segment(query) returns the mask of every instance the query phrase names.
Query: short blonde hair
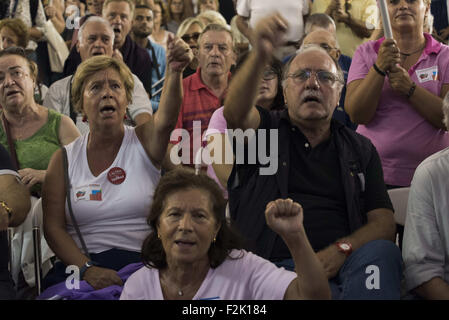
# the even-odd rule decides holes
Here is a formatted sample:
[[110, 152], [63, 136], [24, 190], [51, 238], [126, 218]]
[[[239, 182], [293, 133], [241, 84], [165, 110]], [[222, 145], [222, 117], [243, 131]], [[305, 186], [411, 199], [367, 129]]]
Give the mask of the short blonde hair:
[[89, 78], [97, 72], [111, 68], [119, 73], [119, 75], [124, 84], [125, 88], [126, 96], [128, 103], [131, 103], [134, 86], [134, 80], [131, 72], [125, 63], [117, 59], [102, 55], [103, 56], [95, 56], [88, 59], [81, 63], [77, 69], [74, 78], [71, 91], [72, 103], [76, 112], [81, 113], [83, 112], [83, 95], [86, 83], [87, 83]]
[[197, 24], [202, 30], [206, 27], [202, 21], [195, 17], [190, 17], [186, 19], [180, 24], [176, 33], [176, 36], [181, 37], [182, 37], [193, 24]]
[[204, 24], [206, 24], [206, 26], [210, 24], [218, 24], [223, 26], [230, 30], [230, 28], [227, 23], [226, 20], [219, 12], [211, 10], [207, 10], [203, 12], [196, 16], [196, 18], [205, 20]]

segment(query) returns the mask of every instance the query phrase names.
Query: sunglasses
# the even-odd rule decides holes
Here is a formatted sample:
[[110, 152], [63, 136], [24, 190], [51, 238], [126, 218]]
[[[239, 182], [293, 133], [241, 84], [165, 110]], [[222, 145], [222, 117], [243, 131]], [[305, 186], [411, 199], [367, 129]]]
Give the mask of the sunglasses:
[[194, 33], [190, 34], [184, 34], [181, 38], [183, 41], [188, 42], [192, 39], [192, 40], [196, 42], [198, 39], [200, 35], [199, 31]]

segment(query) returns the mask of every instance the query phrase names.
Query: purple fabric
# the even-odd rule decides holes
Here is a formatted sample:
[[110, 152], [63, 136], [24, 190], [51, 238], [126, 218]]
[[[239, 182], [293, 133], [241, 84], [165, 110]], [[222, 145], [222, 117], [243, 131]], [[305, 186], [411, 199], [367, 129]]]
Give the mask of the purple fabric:
[[[37, 300], [57, 300], [61, 299], [66, 300], [119, 300], [123, 288], [122, 286], [114, 285], [98, 290], [94, 290], [92, 286], [86, 281], [80, 281], [79, 289], [68, 289], [66, 286], [65, 281], [50, 287], [37, 297]], [[133, 273], [143, 267], [143, 263], [134, 263], [126, 266], [119, 271], [118, 272], [119, 277], [125, 282]]]

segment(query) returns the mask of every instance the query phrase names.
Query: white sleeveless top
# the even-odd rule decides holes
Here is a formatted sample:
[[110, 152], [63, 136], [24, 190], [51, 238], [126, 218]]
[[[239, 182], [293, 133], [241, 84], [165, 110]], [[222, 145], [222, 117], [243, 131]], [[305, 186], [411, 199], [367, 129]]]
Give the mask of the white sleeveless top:
[[[114, 248], [132, 251], [140, 252], [142, 243], [150, 230], [146, 222], [155, 188], [160, 178], [160, 171], [152, 164], [135, 133], [134, 128], [125, 126], [125, 134], [119, 151], [112, 165], [96, 177], [92, 173], [87, 162], [87, 151], [88, 133], [80, 137], [66, 147], [69, 166], [68, 170], [71, 184], [71, 197], [73, 212], [89, 253], [97, 253]], [[108, 178], [108, 172], [112, 169], [117, 167], [123, 169], [126, 175], [124, 181], [119, 184], [113, 184]], [[72, 223], [67, 204], [65, 213], [67, 230], [81, 250], [81, 244]], [[119, 174], [116, 178], [124, 178]]]

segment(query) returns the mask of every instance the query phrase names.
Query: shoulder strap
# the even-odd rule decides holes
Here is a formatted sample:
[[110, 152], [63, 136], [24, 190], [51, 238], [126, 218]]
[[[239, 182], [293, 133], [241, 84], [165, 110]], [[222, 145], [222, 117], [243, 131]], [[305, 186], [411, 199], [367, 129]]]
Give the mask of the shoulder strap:
[[16, 171], [19, 170], [19, 165], [17, 156], [13, 140], [11, 134], [9, 124], [3, 112], [2, 114], [2, 118], [4, 126], [8, 144], [9, 150], [12, 160], [14, 166]]
[[73, 212], [71, 204], [71, 199], [70, 195], [71, 187], [68, 172], [68, 163], [67, 152], [65, 147], [62, 147], [63, 159], [64, 175], [66, 190], [66, 197], [68, 205], [69, 213], [71, 217], [73, 225], [78, 236], [85, 255], [91, 260], [91, 258], [88, 252], [87, 247], [80, 231], [74, 215]]
[[77, 118], [77, 114], [74, 110], [74, 108], [72, 102], [72, 84], [73, 76], [72, 74], [69, 80], [69, 115], [70, 117], [76, 125]]

